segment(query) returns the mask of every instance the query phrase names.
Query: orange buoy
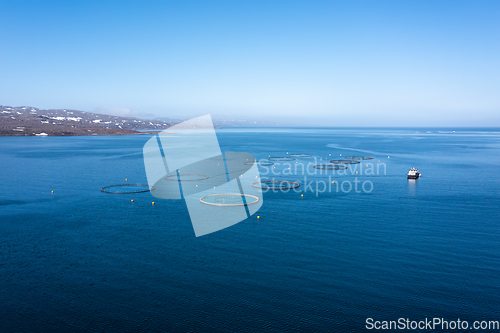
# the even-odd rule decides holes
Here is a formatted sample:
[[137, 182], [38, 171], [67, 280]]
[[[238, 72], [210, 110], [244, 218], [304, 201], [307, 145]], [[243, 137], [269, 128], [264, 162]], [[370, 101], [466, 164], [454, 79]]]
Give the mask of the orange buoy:
[[305, 195], [301, 194], [301, 198], [302, 197]]
[[156, 202], [152, 202], [153, 207], [155, 203]]
[[54, 193], [53, 189], [51, 192], [52, 193]]
[[260, 216], [257, 216], [257, 219], [260, 219]]
[[125, 181], [128, 181], [128, 179], [125, 179]]
[[132, 198], [131, 202], [133, 203], [134, 201]]

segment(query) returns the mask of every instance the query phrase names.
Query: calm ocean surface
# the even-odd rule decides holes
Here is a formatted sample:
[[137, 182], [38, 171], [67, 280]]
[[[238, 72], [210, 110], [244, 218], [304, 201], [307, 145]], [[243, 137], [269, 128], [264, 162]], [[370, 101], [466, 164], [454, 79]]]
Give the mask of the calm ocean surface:
[[[352, 191], [312, 192], [265, 193], [262, 209], [251, 218], [219, 232], [195, 238], [184, 201], [157, 200], [149, 194], [115, 195], [102, 193], [98, 190], [105, 185], [128, 183], [147, 183], [142, 156], [142, 146], [151, 136], [28, 137], [0, 137], [0, 332], [68, 332], [279, 331], [353, 332], [364, 330], [366, 318], [396, 320], [401, 317], [416, 320], [439, 317], [449, 320], [500, 320], [500, 130], [441, 129], [223, 129], [217, 132], [221, 150], [250, 152], [258, 159], [295, 152], [312, 154], [323, 163], [348, 155], [373, 156], [372, 164], [385, 163], [387, 172], [376, 175], [334, 175], [333, 181], [371, 181], [374, 189], [369, 193]], [[406, 180], [405, 174], [415, 165], [424, 176], [415, 181]], [[304, 175], [278, 175], [277, 179], [297, 181], [304, 185]], [[311, 175], [307, 181], [326, 180], [329, 176]], [[314, 159], [298, 159], [302, 164]]]

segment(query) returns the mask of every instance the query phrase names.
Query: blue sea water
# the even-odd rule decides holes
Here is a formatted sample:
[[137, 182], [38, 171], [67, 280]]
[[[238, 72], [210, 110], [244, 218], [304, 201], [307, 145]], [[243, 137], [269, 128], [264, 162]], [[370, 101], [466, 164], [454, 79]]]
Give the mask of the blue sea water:
[[[295, 153], [313, 154], [316, 159], [297, 159], [302, 163], [323, 163], [350, 155], [374, 156], [368, 163], [385, 164], [385, 171], [370, 176], [363, 173], [331, 176], [336, 185], [345, 181], [371, 181], [373, 191], [326, 191], [318, 194], [305, 190], [307, 181], [322, 181], [329, 178], [324, 175], [276, 175], [277, 179], [297, 181], [302, 185], [297, 192], [265, 193], [262, 209], [250, 218], [229, 228], [201, 237], [195, 237], [184, 202], [180, 200], [157, 200], [148, 193], [121, 195], [104, 194], [98, 190], [105, 185], [147, 182], [142, 157], [142, 147], [151, 135], [127, 136], [52, 137], [0, 137], [0, 332], [186, 332], [303, 331], [326, 332], [355, 332], [365, 330], [365, 319], [383, 320], [441, 318], [448, 320], [500, 320], [500, 193], [500, 129], [340, 129], [218, 129], [217, 134], [222, 151], [240, 151], [252, 153], [258, 159]], [[405, 175], [413, 165], [424, 175], [416, 181], [407, 180]], [[287, 166], [278, 165], [282, 172]]]

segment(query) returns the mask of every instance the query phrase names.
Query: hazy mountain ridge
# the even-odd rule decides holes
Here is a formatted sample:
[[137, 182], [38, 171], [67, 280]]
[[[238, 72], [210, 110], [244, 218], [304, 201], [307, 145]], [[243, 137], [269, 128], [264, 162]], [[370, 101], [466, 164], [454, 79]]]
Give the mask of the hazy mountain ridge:
[[175, 123], [158, 120], [145, 120], [132, 117], [121, 117], [68, 109], [50, 109], [46, 110], [28, 106], [22, 106], [16, 107], [0, 105], [0, 136], [23, 136], [46, 135], [110, 135], [143, 134], [136, 130], [156, 130], [160, 131], [173, 125]]
[[[123, 117], [69, 109], [41, 109], [29, 106], [0, 106], [0, 136], [25, 136], [48, 135], [54, 136], [89, 135], [112, 135], [145, 134], [137, 130], [145, 130], [160, 131], [188, 119], [176, 119], [164, 117], [160, 117], [150, 120], [141, 119], [134, 117]], [[279, 124], [261, 119], [250, 120], [228, 116], [214, 116], [213, 121], [215, 128], [228, 127], [256, 127], [279, 126]]]

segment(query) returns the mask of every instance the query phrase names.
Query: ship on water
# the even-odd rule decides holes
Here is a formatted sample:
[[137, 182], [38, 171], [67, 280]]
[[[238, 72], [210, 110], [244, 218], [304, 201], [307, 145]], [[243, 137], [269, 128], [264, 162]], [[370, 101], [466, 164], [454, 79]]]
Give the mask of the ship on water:
[[407, 179], [417, 179], [422, 176], [420, 174], [418, 169], [413, 167], [414, 168], [411, 168], [407, 175]]

